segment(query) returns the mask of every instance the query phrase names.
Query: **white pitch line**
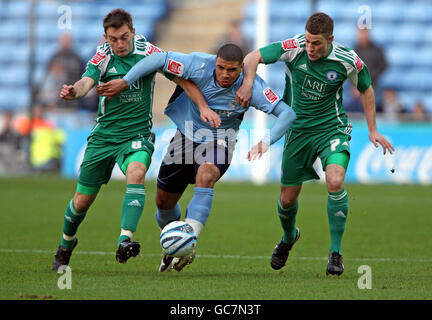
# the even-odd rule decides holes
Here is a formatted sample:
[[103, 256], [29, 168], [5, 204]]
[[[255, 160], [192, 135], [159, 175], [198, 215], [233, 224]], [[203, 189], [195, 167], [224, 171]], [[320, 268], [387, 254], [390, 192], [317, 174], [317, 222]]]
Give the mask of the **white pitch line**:
[[[399, 258], [344, 258], [344, 260], [352, 261], [389, 262], [413, 262], [432, 263], [432, 258], [409, 259]], [[254, 256], [232, 255], [225, 255], [203, 254], [197, 254], [197, 258], [224, 259], [242, 259], [263, 260], [267, 260], [271, 256]], [[55, 254], [55, 250], [29, 249], [0, 249], [0, 253], [32, 253], [51, 254]], [[116, 252], [96, 251], [82, 251], [78, 250], [73, 252], [74, 254], [85, 255], [105, 255], [114, 256]], [[302, 257], [290, 256], [290, 259], [295, 260], [323, 260], [327, 261], [329, 257]], [[138, 256], [147, 257], [160, 257], [161, 253], [142, 253]]]

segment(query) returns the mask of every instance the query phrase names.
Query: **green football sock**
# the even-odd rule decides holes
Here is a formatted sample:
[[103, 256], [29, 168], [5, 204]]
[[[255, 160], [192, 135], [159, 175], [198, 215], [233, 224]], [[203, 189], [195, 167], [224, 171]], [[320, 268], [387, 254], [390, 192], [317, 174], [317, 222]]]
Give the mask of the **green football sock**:
[[118, 239], [118, 246], [122, 241], [127, 240], [131, 240], [129, 236], [125, 235], [120, 235], [120, 237]]
[[[138, 223], [143, 211], [145, 200], [145, 188], [143, 184], [127, 184], [127, 190], [125, 194], [123, 203], [122, 207], [122, 211], [121, 228], [128, 231], [135, 232], [137, 228]], [[118, 244], [122, 241], [126, 239], [127, 236], [121, 235], [118, 240]]]
[[[69, 236], [73, 236], [76, 234], [78, 227], [85, 217], [87, 211], [82, 212], [78, 212], [75, 207], [72, 199], [68, 205], [65, 212], [64, 217], [63, 233]], [[65, 249], [71, 250], [76, 239], [71, 240], [67, 240], [62, 237], [61, 244]]]
[[329, 248], [330, 253], [337, 252], [342, 255], [342, 250], [341, 245], [342, 237], [345, 230], [346, 225], [346, 221], [348, 213], [348, 196], [346, 191], [343, 188], [341, 191], [334, 193], [329, 192], [328, 199], [327, 210], [329, 223], [331, 243]]
[[61, 244], [63, 247], [64, 248], [68, 250], [72, 250], [74, 245], [76, 241], [76, 237], [73, 238], [73, 240], [67, 240], [62, 237]]
[[293, 207], [284, 208], [281, 206], [280, 199], [278, 199], [278, 214], [284, 233], [282, 240], [288, 244], [292, 244], [296, 237], [296, 216], [298, 209], [298, 201]]

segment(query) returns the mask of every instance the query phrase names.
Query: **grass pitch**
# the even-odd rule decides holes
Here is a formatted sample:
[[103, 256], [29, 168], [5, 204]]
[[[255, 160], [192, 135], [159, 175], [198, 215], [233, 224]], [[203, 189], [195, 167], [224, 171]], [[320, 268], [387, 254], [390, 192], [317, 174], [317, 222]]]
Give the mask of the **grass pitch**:
[[[160, 259], [159, 230], [154, 219], [154, 199], [156, 187], [154, 182], [146, 182], [146, 206], [134, 239], [140, 242], [142, 247], [140, 255], [123, 266], [115, 261], [116, 242], [119, 234], [121, 204], [125, 188], [124, 182], [114, 181], [103, 187], [96, 201], [78, 231], [79, 243], [71, 258], [72, 289], [60, 290], [58, 286], [59, 274], [51, 270], [52, 259], [60, 240], [64, 210], [74, 191], [75, 181], [53, 176], [39, 176], [23, 178], [0, 178], [1, 243], [0, 248], [0, 299], [143, 299], [148, 300], [169, 299], [241, 299], [274, 300], [321, 299], [432, 299], [432, 247], [431, 243], [432, 203], [431, 186], [359, 185], [347, 185], [350, 207], [343, 245], [345, 272], [341, 277], [325, 277], [329, 240], [329, 235], [326, 208], [327, 194], [324, 184], [304, 184], [296, 223], [301, 230], [301, 237], [291, 253], [286, 266], [278, 272], [270, 268], [269, 260], [274, 247], [282, 235], [275, 207], [280, 188], [276, 183], [257, 187], [249, 183], [221, 183], [216, 185], [212, 212], [198, 242], [196, 261], [181, 272], [158, 273], [157, 269]], [[359, 289], [359, 266], [368, 265], [372, 273], [371, 289]], [[193, 194], [190, 186], [179, 204], [185, 209]]]

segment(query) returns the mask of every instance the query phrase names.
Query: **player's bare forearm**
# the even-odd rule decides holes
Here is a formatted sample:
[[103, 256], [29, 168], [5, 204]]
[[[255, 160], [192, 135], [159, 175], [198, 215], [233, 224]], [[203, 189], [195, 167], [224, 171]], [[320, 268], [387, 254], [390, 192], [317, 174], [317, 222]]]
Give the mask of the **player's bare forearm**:
[[247, 160], [249, 161], [257, 159], [261, 159], [262, 155], [269, 150], [269, 145], [266, 143], [262, 141], [255, 145], [254, 145], [248, 153], [247, 156]]
[[364, 109], [366, 120], [368, 127], [369, 131], [372, 131], [377, 129], [376, 122], [376, 114], [375, 99], [374, 92], [372, 86], [369, 86], [369, 88], [362, 92], [360, 92], [360, 98]]
[[78, 81], [73, 85], [63, 85], [59, 97], [66, 100], [73, 100], [78, 99], [84, 96], [91, 90], [94, 85], [94, 81], [92, 78], [88, 77], [84, 77]]
[[114, 97], [120, 93], [128, 87], [126, 80], [122, 79], [115, 79], [106, 83], [98, 85], [97, 87], [97, 91], [99, 95], [104, 96], [109, 96], [107, 97], [112, 98]]
[[239, 104], [244, 107], [249, 106], [250, 98], [252, 94], [252, 90], [253, 84], [259, 63], [264, 63], [260, 52], [257, 48], [257, 50], [251, 52], [245, 57], [244, 61], [243, 76], [243, 80], [242, 85], [239, 89], [236, 94], [236, 99]]
[[212, 110], [208, 105], [204, 97], [199, 89], [194, 82], [181, 78], [176, 77], [172, 80], [181, 87], [182, 87], [191, 100], [197, 105], [200, 111], [202, 120], [205, 122], [209, 121], [210, 125], [213, 127], [219, 127], [221, 122], [219, 115]]
[[368, 127], [369, 133], [369, 138], [376, 148], [379, 144], [383, 149], [383, 153], [386, 154], [387, 150], [391, 155], [395, 149], [391, 143], [383, 136], [378, 132], [376, 122], [376, 115], [375, 102], [374, 91], [371, 85], [368, 89], [360, 93], [360, 97], [362, 102]]
[[245, 83], [248, 85], [252, 85], [256, 74], [259, 63], [263, 63], [261, 52], [257, 49], [247, 54], [244, 60], [244, 66], [243, 70], [244, 74], [243, 83]]

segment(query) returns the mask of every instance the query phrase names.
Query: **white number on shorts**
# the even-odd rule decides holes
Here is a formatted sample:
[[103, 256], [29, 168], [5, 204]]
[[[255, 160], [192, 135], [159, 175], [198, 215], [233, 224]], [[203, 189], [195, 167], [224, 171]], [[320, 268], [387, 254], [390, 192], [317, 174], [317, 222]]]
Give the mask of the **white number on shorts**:
[[340, 139], [338, 138], [330, 141], [331, 146], [331, 150], [333, 153], [336, 149], [336, 148], [340, 143]]
[[142, 146], [142, 141], [132, 141], [132, 149], [140, 149]]

